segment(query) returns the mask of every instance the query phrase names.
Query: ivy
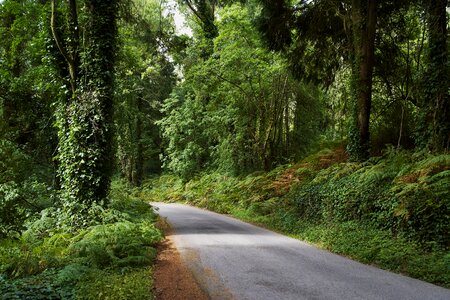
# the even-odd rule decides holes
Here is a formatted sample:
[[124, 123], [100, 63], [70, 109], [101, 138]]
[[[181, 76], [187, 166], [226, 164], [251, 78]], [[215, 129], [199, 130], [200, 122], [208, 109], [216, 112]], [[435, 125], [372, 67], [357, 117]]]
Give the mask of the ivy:
[[[117, 30], [116, 27], [117, 1], [97, 1], [93, 0], [84, 2], [84, 31], [85, 42], [80, 50], [81, 63], [78, 69], [81, 76], [76, 90], [68, 91], [61, 97], [57, 114], [57, 122], [59, 141], [58, 158], [60, 166], [59, 171], [62, 192], [63, 206], [71, 222], [75, 228], [86, 226], [87, 222], [82, 220], [87, 217], [87, 212], [92, 205], [106, 205], [113, 163], [113, 148], [112, 144], [113, 130], [113, 80]], [[76, 68], [73, 62], [69, 62], [69, 68]]]

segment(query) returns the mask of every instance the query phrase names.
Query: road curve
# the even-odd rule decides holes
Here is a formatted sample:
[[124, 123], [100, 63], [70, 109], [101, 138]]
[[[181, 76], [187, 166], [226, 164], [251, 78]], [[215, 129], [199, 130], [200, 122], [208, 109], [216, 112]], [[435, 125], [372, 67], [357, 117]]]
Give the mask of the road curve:
[[450, 290], [417, 280], [368, 266], [314, 247], [305, 243], [243, 222], [223, 215], [185, 205], [177, 204], [151, 203], [172, 227], [174, 241], [183, 258], [200, 284], [209, 294], [211, 299], [262, 300], [343, 299], [347, 300], [354, 299], [415, 299], [419, 300], [432, 299], [450, 300]]

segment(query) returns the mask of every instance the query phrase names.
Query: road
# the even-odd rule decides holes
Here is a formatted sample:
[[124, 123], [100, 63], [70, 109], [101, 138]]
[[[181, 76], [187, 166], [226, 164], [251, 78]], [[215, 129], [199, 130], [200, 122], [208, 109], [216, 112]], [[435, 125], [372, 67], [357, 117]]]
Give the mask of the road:
[[159, 214], [167, 219], [173, 230], [173, 238], [182, 257], [202, 287], [208, 292], [212, 299], [260, 300], [317, 299], [393, 299], [397, 300], [404, 299], [443, 299], [450, 300], [450, 290], [417, 280], [368, 266], [314, 247], [305, 243], [223, 215], [185, 205], [177, 204], [151, 203], [159, 209]]

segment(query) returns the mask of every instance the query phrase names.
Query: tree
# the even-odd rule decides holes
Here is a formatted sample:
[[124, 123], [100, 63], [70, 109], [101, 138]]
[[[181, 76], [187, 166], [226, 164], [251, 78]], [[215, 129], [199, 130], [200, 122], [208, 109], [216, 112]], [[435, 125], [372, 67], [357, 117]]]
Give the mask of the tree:
[[[61, 76], [66, 78], [67, 85], [66, 92], [61, 98], [57, 113], [57, 123], [59, 131], [59, 152], [58, 156], [60, 167], [59, 172], [64, 201], [64, 206], [68, 214], [80, 217], [94, 204], [106, 203], [113, 163], [112, 131], [114, 62], [116, 47], [116, 31], [117, 1], [88, 0], [82, 3], [85, 15], [81, 24], [78, 19], [78, 3], [74, 0], [68, 1], [68, 7], [59, 7], [57, 0], [52, 0], [52, 13], [51, 24], [54, 40], [60, 55], [56, 57]], [[65, 8], [66, 28], [60, 23], [61, 18], [57, 13]], [[82, 45], [78, 43], [79, 27], [82, 31], [84, 41]], [[81, 226], [81, 219], [74, 218], [74, 225]]]
[[447, 0], [424, 0], [423, 3], [426, 14], [428, 33], [427, 67], [424, 76], [424, 91], [423, 100], [421, 104], [423, 111], [418, 140], [421, 145], [436, 151], [448, 150], [450, 146], [450, 97], [448, 88], [450, 84], [447, 35]]
[[218, 31], [217, 27], [214, 23], [215, 19], [215, 15], [216, 9], [219, 3], [219, 0], [183, 0], [183, 2], [189, 7], [190, 11], [194, 14], [200, 25], [204, 33], [206, 38], [210, 40], [214, 39], [218, 35]]
[[198, 46], [200, 49], [200, 53], [201, 57], [207, 59], [212, 54], [214, 46], [212, 41], [220, 34], [216, 24], [216, 15], [218, 9], [234, 2], [247, 2], [244, 0], [236, 1], [238, 0], [179, 0], [178, 2], [186, 5], [186, 6], [192, 14], [194, 22], [198, 25], [200, 30], [193, 30], [199, 35]]
[[[381, 60], [384, 65], [375, 60], [377, 51], [383, 50], [380, 46], [380, 30], [389, 30], [391, 34], [393, 29], [385, 29], [393, 23], [385, 21], [394, 16], [402, 9], [407, 11], [412, 1], [363, 1], [359, 0], [345, 1], [337, 1], [331, 0], [291, 2], [282, 0], [278, 1], [260, 1], [263, 7], [259, 23], [259, 27], [270, 48], [283, 51], [289, 58], [294, 73], [303, 80], [314, 81], [328, 88], [334, 80], [336, 72], [346, 68], [350, 68], [350, 86], [353, 111], [348, 138], [348, 151], [352, 160], [363, 160], [368, 158], [370, 147], [370, 120], [372, 105], [373, 83], [374, 71], [378, 68], [386, 70], [391, 62], [385, 59]], [[393, 34], [400, 36], [404, 36], [399, 26]], [[380, 53], [385, 58], [387, 53]], [[407, 98], [412, 99], [409, 92]], [[396, 51], [400, 55], [402, 51]], [[389, 85], [392, 83], [384, 81]], [[413, 65], [408, 61], [409, 66]]]
[[[334, 79], [334, 74], [343, 62], [350, 63], [351, 67], [352, 84], [351, 85], [354, 111], [353, 124], [350, 129], [348, 150], [351, 158], [359, 160], [368, 158], [369, 142], [369, 125], [372, 89], [372, 77], [374, 62], [374, 54], [375, 36], [377, 21], [377, 1], [373, 0], [367, 1], [358, 0], [348, 1], [339, 1], [323, 0], [306, 3], [300, 3], [297, 7], [285, 1], [262, 1], [263, 9], [259, 28], [271, 48], [280, 50], [284, 49], [288, 51], [293, 68], [297, 76], [320, 83], [324, 86], [329, 86]], [[292, 43], [294, 47], [288, 48]], [[291, 32], [295, 32], [294, 37]]]
[[352, 45], [352, 54], [353, 58], [352, 69], [352, 90], [354, 99], [354, 113], [353, 128], [350, 129], [349, 138], [349, 143], [347, 148], [351, 159], [356, 160], [364, 160], [369, 158], [370, 140], [369, 126], [371, 105], [372, 101], [372, 83], [374, 63], [375, 38], [377, 25], [377, 15], [378, 5], [377, 0], [371, 0], [367, 1], [361, 0], [353, 0], [351, 9]]
[[[301, 84], [290, 74], [285, 60], [278, 54], [265, 49], [253, 26], [251, 12], [244, 6], [236, 4], [224, 8], [219, 11], [220, 20], [217, 24], [220, 33], [214, 41], [214, 51], [207, 60], [200, 60], [185, 72], [185, 80], [165, 103], [164, 108], [165, 116], [160, 122], [163, 136], [166, 144], [165, 166], [186, 178], [206, 169], [235, 173], [244, 173], [256, 170], [269, 170], [277, 164], [286, 162], [307, 152], [310, 146], [318, 135], [318, 125], [321, 120], [321, 91], [314, 86]], [[196, 48], [189, 48], [195, 57]]]
[[48, 4], [32, 1], [17, 1], [7, 0], [0, 3], [0, 238], [10, 234], [15, 234], [23, 228], [23, 223], [27, 217], [35, 214], [47, 206], [51, 205], [55, 174], [52, 158], [57, 142], [56, 130], [50, 125], [54, 122], [52, 104], [58, 92], [58, 82], [54, 71], [49, 62], [49, 57], [46, 53], [46, 42], [50, 36], [48, 30], [42, 30], [42, 24], [46, 22], [48, 9]]
[[161, 163], [159, 159], [161, 148], [161, 141], [159, 128], [155, 123], [162, 115], [159, 110], [164, 99], [168, 98], [176, 80], [173, 70], [173, 65], [166, 57], [168, 50], [172, 45], [174, 39], [172, 35], [173, 25], [169, 17], [165, 17], [159, 1], [151, 1], [135, 2], [130, 11], [132, 15], [132, 19], [122, 19], [119, 25], [119, 54], [117, 60], [115, 98], [116, 107], [115, 112], [115, 119], [117, 142], [117, 156], [121, 174], [132, 184], [136, 186], [140, 185], [146, 175], [151, 173], [156, 174], [161, 171]]
[[376, 154], [383, 150], [386, 144], [397, 145], [395, 146], [410, 149], [414, 147], [414, 141], [415, 121], [420, 89], [420, 81], [423, 65], [425, 29], [420, 18], [422, 13], [419, 6], [413, 3], [409, 5], [404, 5], [388, 14], [380, 12], [379, 26], [377, 34], [374, 73], [371, 118], [371, 145], [372, 153]]

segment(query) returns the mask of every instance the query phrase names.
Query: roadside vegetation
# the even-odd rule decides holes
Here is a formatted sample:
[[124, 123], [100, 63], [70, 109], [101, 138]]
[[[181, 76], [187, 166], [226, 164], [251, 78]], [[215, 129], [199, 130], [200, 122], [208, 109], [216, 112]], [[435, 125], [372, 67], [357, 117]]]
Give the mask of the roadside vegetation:
[[321, 248], [390, 270], [450, 288], [450, 193], [450, 154], [434, 155], [389, 149], [380, 157], [374, 157], [363, 163], [349, 163], [342, 147], [322, 150], [294, 164], [280, 166], [269, 172], [257, 172], [244, 176], [233, 176], [216, 173], [199, 176], [186, 182], [173, 175], [166, 175], [147, 181], [139, 195], [149, 201], [183, 202], [240, 218], [281, 232], [312, 243]]
[[67, 222], [57, 209], [50, 208], [44, 209], [39, 215], [28, 220], [25, 231], [14, 239], [5, 239], [0, 242], [0, 291], [1, 299], [115, 299], [152, 299], [152, 266], [156, 253], [155, 247], [163, 238], [162, 234], [154, 225], [157, 217], [150, 205], [137, 198], [130, 195], [131, 189], [122, 181], [115, 181], [111, 193], [111, 202], [108, 207], [93, 207], [89, 213], [95, 216], [89, 225], [77, 230], [64, 226]]

